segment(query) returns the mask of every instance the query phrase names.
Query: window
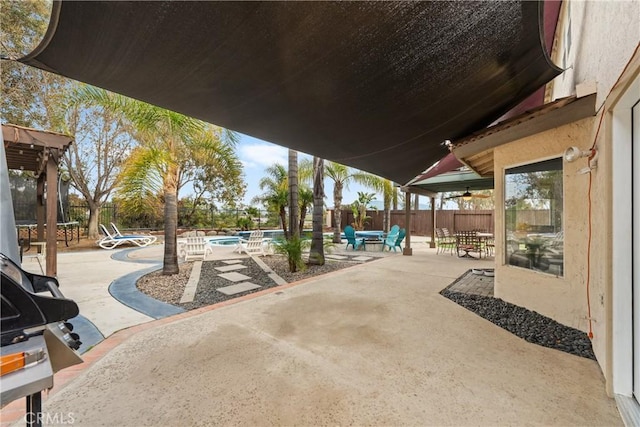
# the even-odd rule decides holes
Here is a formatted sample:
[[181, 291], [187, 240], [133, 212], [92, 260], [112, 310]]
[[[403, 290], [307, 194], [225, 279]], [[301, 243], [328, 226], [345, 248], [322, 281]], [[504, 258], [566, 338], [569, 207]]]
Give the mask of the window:
[[563, 264], [563, 182], [562, 159], [558, 158], [508, 169], [505, 170], [505, 232], [506, 264], [562, 276], [564, 271]]

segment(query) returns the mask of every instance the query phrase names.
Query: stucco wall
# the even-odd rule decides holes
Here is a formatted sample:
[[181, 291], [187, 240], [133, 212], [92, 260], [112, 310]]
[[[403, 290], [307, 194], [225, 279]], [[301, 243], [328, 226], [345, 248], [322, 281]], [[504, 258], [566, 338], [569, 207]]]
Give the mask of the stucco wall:
[[[498, 147], [494, 152], [495, 172], [496, 224], [496, 265], [495, 296], [530, 309], [552, 318], [563, 324], [588, 332], [586, 285], [588, 233], [588, 197], [589, 175], [577, 173], [587, 165], [587, 159], [580, 159], [572, 163], [563, 162], [564, 232], [564, 277], [559, 277], [505, 264], [504, 232], [504, 210], [499, 207], [504, 207], [504, 169], [510, 167], [562, 156], [566, 147], [575, 146], [585, 150], [591, 147], [597, 125], [597, 118], [588, 118]], [[604, 242], [606, 229], [605, 222], [604, 184], [600, 178], [605, 176], [607, 162], [600, 161], [599, 166], [594, 172], [591, 192], [592, 208], [591, 280], [590, 289], [594, 335], [598, 341], [593, 344], [599, 358], [605, 358], [605, 275], [604, 268], [607, 258]]]
[[583, 1], [563, 1], [557, 33], [557, 44], [552, 61], [566, 70], [553, 81], [552, 99], [556, 99], [574, 94], [576, 85], [588, 81], [595, 81], [597, 85], [597, 108], [602, 105], [640, 41], [640, 1]]

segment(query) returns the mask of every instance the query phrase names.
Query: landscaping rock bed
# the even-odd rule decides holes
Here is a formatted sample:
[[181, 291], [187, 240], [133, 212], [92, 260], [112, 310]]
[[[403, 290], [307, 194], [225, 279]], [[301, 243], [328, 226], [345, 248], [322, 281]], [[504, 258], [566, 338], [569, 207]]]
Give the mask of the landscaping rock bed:
[[162, 275], [162, 269], [143, 276], [137, 282], [137, 289], [154, 299], [178, 306], [189, 278], [192, 270], [193, 262], [180, 263], [180, 271], [178, 275], [166, 276]]
[[237, 270], [238, 273], [251, 277], [246, 281], [261, 286], [260, 288], [232, 295], [227, 295], [216, 290], [220, 288], [235, 284], [227, 280], [219, 277], [220, 271], [215, 270], [215, 267], [228, 266], [221, 261], [204, 261], [202, 265], [200, 279], [195, 296], [194, 301], [189, 303], [180, 304], [184, 309], [189, 310], [239, 297], [273, 287], [277, 285], [262, 269], [252, 258], [243, 258], [242, 264], [248, 268]]
[[556, 321], [531, 310], [506, 302], [498, 298], [455, 292], [445, 288], [440, 294], [506, 330], [529, 342], [590, 359], [595, 360], [595, 356], [592, 349], [591, 342], [585, 332], [561, 324]]
[[261, 258], [262, 261], [287, 282], [290, 283], [307, 278], [325, 274], [359, 264], [357, 262], [339, 261], [327, 259], [324, 265], [320, 266], [310, 265], [304, 270], [293, 273], [289, 272], [288, 263], [284, 256], [270, 256]]
[[[216, 289], [234, 284], [218, 276], [219, 272], [214, 268], [228, 265], [220, 261], [206, 261], [202, 263], [200, 278], [194, 300], [188, 303], [180, 303], [194, 263], [190, 262], [180, 264], [180, 274], [172, 276], [163, 276], [159, 270], [144, 276], [138, 280], [137, 286], [140, 291], [155, 299], [190, 310], [224, 301], [273, 287], [277, 285], [259, 265], [252, 258], [246, 257], [241, 260], [246, 268], [237, 271], [252, 278], [247, 281], [262, 287], [233, 295], [226, 295]], [[336, 261], [328, 259], [324, 266], [308, 266], [305, 270], [292, 273], [288, 272], [288, 262], [284, 256], [270, 256], [259, 258], [277, 274], [289, 283], [339, 270], [356, 265], [356, 262]]]

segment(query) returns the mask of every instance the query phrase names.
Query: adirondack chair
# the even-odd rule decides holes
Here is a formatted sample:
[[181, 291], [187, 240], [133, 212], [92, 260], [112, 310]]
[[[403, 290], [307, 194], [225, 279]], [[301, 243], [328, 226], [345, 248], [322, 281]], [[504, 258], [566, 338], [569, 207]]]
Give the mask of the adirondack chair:
[[398, 225], [393, 225], [390, 230], [388, 234], [383, 242], [381, 251], [384, 251], [385, 247], [388, 246], [390, 251], [393, 248], [395, 252], [395, 248], [396, 242], [400, 233], [400, 229]]
[[406, 235], [406, 230], [403, 228], [401, 229], [400, 230], [394, 246], [393, 248], [395, 253], [396, 247], [398, 247], [402, 252], [402, 248], [401, 244], [404, 239]]
[[265, 256], [267, 253], [265, 250], [265, 246], [264, 231], [260, 230], [255, 230], [251, 232], [248, 240], [246, 239], [240, 239], [238, 244], [234, 251], [240, 253], [244, 252], [250, 256], [254, 254]]
[[204, 260], [207, 254], [212, 254], [213, 250], [210, 245], [206, 242], [204, 238], [200, 236], [201, 237], [187, 237], [182, 247], [182, 253], [185, 261], [192, 259], [200, 259]]
[[346, 226], [344, 230], [345, 237], [347, 240], [347, 245], [345, 249], [348, 249], [349, 245], [353, 246], [354, 251], [358, 249], [361, 245], [364, 251], [366, 249], [365, 242], [365, 238], [355, 238], [355, 229], [351, 226]]

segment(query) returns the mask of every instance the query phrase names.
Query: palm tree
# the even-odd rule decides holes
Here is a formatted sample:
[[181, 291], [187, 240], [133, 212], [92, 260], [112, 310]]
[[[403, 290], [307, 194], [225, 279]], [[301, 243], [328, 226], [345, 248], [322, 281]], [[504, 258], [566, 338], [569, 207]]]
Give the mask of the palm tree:
[[289, 204], [289, 228], [291, 237], [300, 237], [300, 233], [298, 231], [299, 205], [298, 200], [299, 193], [298, 180], [298, 159], [297, 161], [298, 154], [296, 150], [288, 149], [288, 170]]
[[324, 239], [322, 231], [322, 222], [324, 199], [324, 159], [318, 157], [314, 157], [313, 162], [313, 219], [312, 223], [313, 231], [312, 240], [309, 257], [309, 263], [313, 265], [325, 265], [324, 248]]
[[259, 182], [259, 186], [261, 190], [267, 190], [267, 192], [261, 196], [258, 196], [255, 200], [266, 204], [268, 208], [279, 215], [281, 224], [286, 237], [287, 235], [287, 227], [286, 208], [288, 205], [289, 190], [288, 192], [288, 173], [284, 166], [276, 163], [265, 170], [267, 176], [263, 177]]
[[164, 228], [165, 238], [163, 271], [165, 275], [177, 274], [179, 270], [177, 259], [177, 223], [178, 216], [177, 203], [184, 167], [202, 165], [217, 165], [221, 168], [242, 168], [235, 152], [236, 134], [187, 116], [125, 97], [108, 97], [103, 91], [87, 86], [85, 91], [78, 96], [92, 98], [95, 102], [120, 114], [134, 126], [134, 135], [141, 145], [133, 151], [123, 166], [120, 192], [126, 199], [142, 201], [147, 194], [161, 192], [164, 200]]
[[388, 232], [390, 228], [390, 213], [392, 204], [397, 205], [397, 190], [392, 181], [372, 174], [365, 174], [361, 179], [360, 183], [365, 186], [379, 193], [383, 193], [383, 207], [384, 211], [383, 216], [383, 231]]
[[352, 224], [355, 230], [363, 230], [367, 220], [371, 218], [366, 215], [367, 208], [368, 209], [370, 204], [375, 198], [375, 193], [358, 192], [358, 199], [351, 204], [352, 212], [354, 216], [354, 223]]
[[309, 206], [314, 205], [314, 194], [311, 189], [304, 185], [300, 185], [299, 188], [298, 195], [299, 209], [300, 213], [299, 222], [299, 235], [302, 236], [304, 229], [304, 225]]
[[352, 181], [362, 184], [366, 184], [372, 175], [346, 166], [341, 164], [329, 161], [325, 165], [325, 175], [334, 182], [333, 196], [335, 223], [333, 241], [335, 243], [341, 243], [341, 213], [343, 188], [347, 188]]

